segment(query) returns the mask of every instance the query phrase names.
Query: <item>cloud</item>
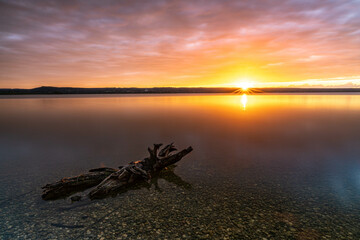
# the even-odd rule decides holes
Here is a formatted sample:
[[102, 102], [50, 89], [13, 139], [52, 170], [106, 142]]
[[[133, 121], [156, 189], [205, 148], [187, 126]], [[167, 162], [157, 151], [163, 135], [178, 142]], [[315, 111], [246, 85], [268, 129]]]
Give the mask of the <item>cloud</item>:
[[315, 55], [311, 55], [311, 56], [304, 58], [298, 59], [299, 62], [312, 62], [317, 61], [324, 58], [324, 56]]
[[269, 63], [264, 66], [262, 66], [262, 68], [266, 68], [280, 66], [284, 65], [284, 62], [278, 62], [276, 63]]
[[356, 88], [360, 87], [360, 76], [348, 76], [344, 77], [327, 78], [317, 79], [308, 79], [300, 81], [292, 82], [280, 82], [266, 83], [260, 84], [256, 87], [269, 87], [273, 86], [276, 87], [296, 87], [317, 88], [321, 87], [336, 88]]
[[[20, 87], [37, 86], [45, 81], [47, 85], [106, 86], [129, 86], [142, 84], [151, 86], [176, 85], [201, 85], [218, 84], [224, 81], [232, 81], [237, 75], [258, 74], [261, 81], [319, 78], [360, 74], [359, 63], [360, 54], [358, 50], [360, 43], [359, 33], [360, 25], [359, 1], [302, 0], [252, 1], [211, 0], [187, 1], [173, 0], [133, 1], [129, 0], [119, 1], [64, 1], [0, 0], [0, 87]], [[139, 74], [126, 75], [130, 72], [151, 72], [152, 77]], [[181, 76], [197, 76], [195, 80]], [[98, 76], [106, 76], [99, 81]]]

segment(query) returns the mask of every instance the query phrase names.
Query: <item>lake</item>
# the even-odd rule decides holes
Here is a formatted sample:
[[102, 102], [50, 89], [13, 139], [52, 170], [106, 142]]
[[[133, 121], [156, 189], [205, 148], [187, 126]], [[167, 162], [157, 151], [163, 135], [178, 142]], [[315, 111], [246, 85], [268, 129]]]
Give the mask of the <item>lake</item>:
[[[196, 94], [150, 95], [63, 95], [41, 96], [0, 96], [0, 239], [231, 239], [360, 239], [360, 94], [276, 94], [246, 95]], [[116, 167], [147, 156], [147, 147], [155, 143], [172, 143], [180, 149], [192, 146], [195, 150], [180, 161], [174, 171], [166, 178], [158, 178], [158, 187], [134, 189], [110, 198], [92, 201], [88, 200], [72, 203], [67, 199], [45, 201], [41, 199], [41, 187], [46, 184], [67, 177], [78, 175], [92, 168], [105, 166]]]

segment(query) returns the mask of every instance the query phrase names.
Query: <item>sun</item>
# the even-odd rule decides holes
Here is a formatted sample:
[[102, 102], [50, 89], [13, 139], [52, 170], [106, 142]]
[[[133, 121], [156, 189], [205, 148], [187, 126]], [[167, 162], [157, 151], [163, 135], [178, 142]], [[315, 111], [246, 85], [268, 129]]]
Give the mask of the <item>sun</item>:
[[240, 88], [244, 91], [248, 90], [248, 89], [253, 87], [254, 85], [254, 83], [250, 81], [246, 80], [248, 79], [244, 79], [240, 81], [235, 84], [236, 86], [236, 87]]

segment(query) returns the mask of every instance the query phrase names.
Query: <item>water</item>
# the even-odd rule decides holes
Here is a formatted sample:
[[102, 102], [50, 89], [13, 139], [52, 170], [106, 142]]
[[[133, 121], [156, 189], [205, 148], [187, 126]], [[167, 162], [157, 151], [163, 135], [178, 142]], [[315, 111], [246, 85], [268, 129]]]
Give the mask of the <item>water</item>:
[[[335, 94], [331, 95], [108, 95], [50, 96], [22, 96], [0, 97], [0, 239], [127, 239], [205, 239], [209, 238], [236, 239], [252, 238], [283, 239], [360, 239], [360, 94]], [[154, 143], [171, 143], [181, 148], [191, 145], [195, 150], [183, 159], [168, 177], [158, 179], [159, 190], [155, 187], [130, 190], [115, 197], [94, 201], [87, 200], [71, 204], [68, 199], [44, 202], [41, 198], [41, 186], [68, 176], [74, 176], [93, 168], [103, 166], [116, 167], [147, 156], [146, 148]]]

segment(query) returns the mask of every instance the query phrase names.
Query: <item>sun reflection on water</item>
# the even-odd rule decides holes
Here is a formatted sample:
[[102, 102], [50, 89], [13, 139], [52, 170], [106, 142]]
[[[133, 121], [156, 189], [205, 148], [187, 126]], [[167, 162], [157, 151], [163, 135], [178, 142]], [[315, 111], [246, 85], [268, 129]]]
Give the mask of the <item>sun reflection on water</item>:
[[243, 106], [243, 109], [245, 112], [247, 103], [248, 99], [247, 101], [247, 95], [245, 94], [243, 94], [241, 98], [241, 102]]

